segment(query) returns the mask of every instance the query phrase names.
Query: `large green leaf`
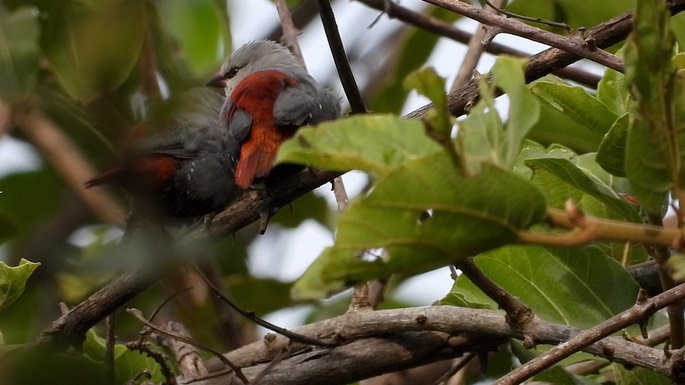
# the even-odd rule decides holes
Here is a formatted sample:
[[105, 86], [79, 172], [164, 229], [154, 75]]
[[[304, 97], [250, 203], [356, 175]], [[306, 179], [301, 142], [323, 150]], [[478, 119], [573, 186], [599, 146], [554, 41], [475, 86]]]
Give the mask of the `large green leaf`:
[[591, 131], [600, 135], [604, 135], [610, 129], [617, 117], [607, 106], [595, 97], [591, 95], [584, 89], [580, 87], [545, 81], [539, 81], [534, 83], [531, 87], [532, 92], [549, 106], [564, 114], [575, 122]]
[[528, 138], [547, 146], [554, 144], [559, 144], [572, 149], [579, 153], [592, 152], [596, 151], [603, 138], [603, 134], [576, 122], [559, 110], [546, 103], [541, 104], [540, 118], [529, 133]]
[[10, 267], [0, 260], [0, 310], [6, 307], [19, 298], [24, 291], [28, 278], [40, 264], [21, 259], [19, 265], [15, 267]]
[[606, 173], [598, 167], [591, 171], [583, 170], [567, 159], [551, 158], [544, 158], [540, 159], [529, 159], [524, 162], [534, 170], [533, 182], [543, 190], [549, 201], [551, 207], [562, 208], [568, 199], [572, 199], [580, 207], [591, 214], [609, 218], [639, 222], [641, 219], [636, 207], [623, 200], [604, 179], [606, 175], [597, 176], [597, 174]]
[[45, 20], [41, 37], [41, 45], [59, 81], [72, 97], [87, 102], [115, 89], [123, 83], [138, 60], [144, 38], [145, 12], [145, 3], [137, 0], [105, 0], [97, 2], [88, 1], [60, 3], [51, 9], [51, 13]]
[[39, 30], [35, 12], [29, 9], [21, 9], [13, 12], [0, 12], [0, 98], [11, 100], [27, 95], [34, 84], [38, 68], [39, 55], [38, 42], [38, 36]]
[[674, 121], [673, 105], [674, 73], [671, 58], [674, 48], [674, 38], [669, 28], [670, 13], [661, 0], [639, 0], [635, 16], [635, 29], [627, 41], [624, 53], [626, 65], [625, 74], [636, 109], [631, 117], [628, 131], [625, 164], [625, 172], [632, 185], [634, 193], [642, 204], [650, 213], [660, 214], [665, 210], [667, 194], [674, 186], [681, 186], [683, 181], [680, 164], [683, 160], [683, 154], [680, 150], [685, 143], [682, 137], [685, 123]]
[[277, 158], [278, 162], [310, 164], [321, 168], [344, 171], [356, 169], [372, 172], [380, 176], [388, 174], [392, 169], [409, 159], [424, 155], [435, 153], [441, 150], [440, 145], [426, 136], [423, 124], [417, 120], [403, 119], [388, 115], [366, 115], [350, 117], [322, 124], [315, 128], [301, 128], [295, 138], [285, 142], [280, 146]]
[[223, 56], [229, 52], [222, 52], [225, 40], [231, 37], [225, 34], [228, 29], [218, 4], [215, 0], [165, 0], [160, 3], [165, 28], [172, 34], [177, 41], [191, 69], [197, 77], [205, 77], [212, 72], [217, 70], [223, 60]]
[[[596, 247], [568, 248], [544, 248], [536, 246], [510, 246], [487, 252], [478, 256], [473, 260], [480, 270], [509, 293], [518, 297], [540, 317], [551, 322], [561, 323], [581, 328], [589, 328], [633, 306], [639, 288], [628, 272], [615, 260]], [[473, 303], [488, 304], [490, 308], [496, 309], [497, 305], [477, 288], [467, 277], [460, 275], [456, 282], [450, 295], [442, 301], [446, 304], [469, 306], [463, 299]]]
[[[416, 273], [451, 263], [461, 258], [516, 240], [518, 231], [527, 228], [544, 217], [546, 208], [545, 200], [539, 191], [525, 180], [507, 171], [485, 164], [481, 173], [471, 177], [463, 177], [457, 173], [449, 156], [444, 151], [435, 154], [409, 160], [382, 178], [369, 195], [352, 202], [341, 216], [335, 245], [326, 249], [295, 285], [293, 293], [298, 298], [317, 298], [343, 287], [344, 282], [372, 279], [396, 273]], [[384, 257], [371, 260], [357, 258], [368, 249], [378, 250]]]

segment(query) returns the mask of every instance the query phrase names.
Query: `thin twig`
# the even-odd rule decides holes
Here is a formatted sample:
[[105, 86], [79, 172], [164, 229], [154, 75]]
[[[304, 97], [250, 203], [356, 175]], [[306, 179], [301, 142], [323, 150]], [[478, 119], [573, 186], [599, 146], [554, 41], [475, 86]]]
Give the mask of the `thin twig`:
[[422, 0], [424, 1], [472, 19], [489, 26], [499, 28], [504, 32], [564, 50], [623, 73], [623, 60], [618, 57], [603, 50], [595, 45], [592, 39], [587, 39], [580, 35], [561, 36], [557, 34], [533, 27], [517, 21], [493, 14], [457, 0]]
[[227, 297], [219, 291], [197, 266], [194, 266], [198, 273], [215, 295], [222, 299], [227, 304], [237, 312], [254, 323], [274, 332], [282, 335], [294, 341], [315, 346], [332, 347], [339, 345], [334, 342], [329, 342], [295, 333], [280, 327], [258, 317], [251, 312], [245, 311], [236, 305]]
[[318, 0], [317, 2], [321, 18], [331, 52], [344, 90], [351, 108], [351, 114], [357, 114], [366, 113], [367, 110], [353, 74], [339, 32], [333, 11], [329, 0]]
[[466, 367], [471, 360], [478, 355], [474, 353], [468, 353], [460, 359], [446, 372], [437, 380], [434, 383], [434, 385], [447, 384], [450, 378], [457, 374], [461, 370]]
[[[474, 71], [486, 46], [490, 44], [490, 41], [484, 43], [483, 40], [486, 35], [485, 25], [479, 24], [476, 30], [471, 37], [468, 43], [468, 48], [460, 67], [450, 89], [451, 92], [463, 87], [471, 78]], [[495, 4], [488, 3], [491, 8], [485, 8], [487, 12], [494, 13], [498, 12], [501, 7], [506, 3], [506, 0], [495, 0]]]
[[513, 385], [518, 384], [576, 352], [580, 351], [587, 346], [596, 342], [626, 327], [643, 321], [659, 310], [685, 298], [685, 284], [682, 284], [657, 296], [635, 305], [629, 309], [614, 316], [590, 329], [582, 331], [565, 343], [554, 347], [497, 380], [494, 385]]
[[[668, 321], [671, 329], [670, 342], [672, 349], [679, 349], [683, 347], [685, 343], [685, 322], [683, 312], [685, 305], [682, 301], [671, 305], [667, 308], [668, 317]], [[671, 254], [668, 246], [661, 245], [647, 249], [658, 265], [658, 270], [661, 283], [663, 290], [670, 289], [676, 285], [667, 262]], [[660, 216], [649, 215], [648, 219], [651, 224], [663, 229], [663, 222]]]
[[[460, 43], [466, 44], [470, 41], [473, 34], [469, 32], [462, 30], [450, 24], [429, 15], [414, 11], [399, 4], [393, 1], [379, 0], [357, 0], [370, 7], [387, 13], [390, 18], [394, 18], [403, 22], [434, 33]], [[554, 74], [561, 77], [592, 88], [596, 88], [601, 78], [601, 76], [583, 70], [579, 68], [569, 67], [564, 67], [553, 71]], [[484, 48], [485, 52], [495, 55], [501, 55], [503, 54], [520, 57], [529, 57], [530, 54], [506, 45], [495, 42], [491, 42]]]
[[283, 33], [283, 41], [304, 68], [307, 68], [297, 39], [298, 31], [294, 24], [289, 10], [285, 0], [277, 0], [275, 1]]
[[521, 300], [507, 292], [478, 269], [472, 261], [468, 260], [463, 262], [457, 263], [456, 267], [460, 269], [463, 273], [468, 278], [482, 291], [490, 298], [494, 300], [507, 314], [507, 321], [513, 328], [524, 329], [526, 325], [533, 320], [534, 315], [530, 308], [524, 304]]
[[151, 358], [159, 365], [161, 374], [163, 375], [166, 380], [165, 384], [178, 385], [176, 378], [166, 356], [161, 353], [156, 351], [151, 348], [150, 344], [146, 343], [139, 344], [135, 342], [131, 342], [125, 345], [128, 349], [138, 351], [141, 353], [146, 355]]
[[[173, 339], [161, 339], [165, 346], [173, 353], [180, 371], [182, 378], [189, 379], [200, 378], [206, 376], [208, 372], [198, 352], [194, 349], [193, 345]], [[187, 339], [192, 340], [190, 333], [185, 326], [177, 322], [169, 321], [164, 325], [164, 330]]]
[[116, 340], [115, 328], [116, 324], [116, 311], [106, 317], [105, 328], [106, 332], [105, 337], [105, 343], [104, 366], [106, 379], [110, 385], [114, 385], [116, 382], [114, 369], [114, 363], [115, 357], [114, 353]]
[[581, 219], [572, 219], [566, 211], [550, 208], [547, 212], [547, 220], [551, 225], [571, 230], [570, 232], [559, 234], [554, 234], [524, 231], [519, 232], [519, 241], [523, 243], [554, 246], [582, 246], [600, 240], [640, 243], [648, 245], [669, 246], [673, 245], [682, 235], [679, 230], [627, 222], [605, 219], [583, 214]]
[[566, 23], [562, 22], [558, 22], [550, 20], [522, 15], [517, 14], [504, 10], [501, 5], [494, 4], [487, 0], [483, 0], [484, 3], [489, 6], [498, 13], [504, 15], [508, 17], [526, 21], [531, 22], [547, 25], [553, 27], [561, 28], [567, 31], [571, 31], [571, 29]]
[[[141, 311], [137, 309], [130, 308], [125, 310], [144, 325], [152, 330], [156, 333], [178, 341], [186, 343], [196, 347], [197, 348], [209, 352], [219, 359], [223, 364], [232, 369], [236, 376], [245, 384], [249, 384], [249, 380], [244, 375], [239, 367], [235, 365], [227, 358], [219, 352], [207, 346], [198, 343], [192, 340], [167, 331], [149, 322], [143, 315]], [[132, 346], [136, 346], [138, 343], [131, 343]]]
[[250, 383], [250, 385], [256, 385], [269, 373], [270, 373], [273, 368], [280, 363], [287, 357], [288, 357], [291, 352], [291, 346], [280, 350], [276, 355], [262, 371], [258, 375], [254, 377]]

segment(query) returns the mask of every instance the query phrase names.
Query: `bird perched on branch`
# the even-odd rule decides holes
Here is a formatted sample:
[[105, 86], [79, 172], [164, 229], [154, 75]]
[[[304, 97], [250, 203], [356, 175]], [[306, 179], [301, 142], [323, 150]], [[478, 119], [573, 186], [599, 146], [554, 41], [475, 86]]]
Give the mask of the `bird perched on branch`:
[[225, 98], [212, 88], [195, 88], [183, 94], [177, 102], [164, 105], [168, 110], [164, 118], [139, 124], [133, 130], [124, 146], [121, 163], [86, 182], [86, 188], [112, 182], [118, 184], [131, 194], [134, 212], [163, 221], [186, 222], [221, 210], [237, 197], [241, 190], [235, 186], [234, 174], [239, 152], [239, 144], [227, 131], [224, 123], [219, 122], [219, 116]]
[[337, 118], [340, 114], [339, 98], [315, 81], [287, 48], [275, 42], [269, 41], [253, 41], [239, 48], [226, 60], [219, 74], [210, 81], [209, 85], [225, 87], [227, 99], [221, 113], [221, 120], [226, 122], [230, 135], [240, 143], [240, 155], [235, 173], [235, 181], [238, 186], [244, 189], [248, 188], [256, 178], [265, 177], [271, 169], [279, 146], [283, 141], [293, 136], [296, 130], [303, 125], [311, 125]]

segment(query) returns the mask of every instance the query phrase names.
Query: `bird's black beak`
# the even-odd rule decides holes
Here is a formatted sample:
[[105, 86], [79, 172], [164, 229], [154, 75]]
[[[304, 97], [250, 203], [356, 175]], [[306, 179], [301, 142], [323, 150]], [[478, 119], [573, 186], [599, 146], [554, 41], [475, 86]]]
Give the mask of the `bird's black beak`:
[[206, 86], [210, 87], [219, 88], [225, 88], [226, 84], [226, 81], [224, 76], [222, 73], [218, 73], [209, 80], [206, 84]]

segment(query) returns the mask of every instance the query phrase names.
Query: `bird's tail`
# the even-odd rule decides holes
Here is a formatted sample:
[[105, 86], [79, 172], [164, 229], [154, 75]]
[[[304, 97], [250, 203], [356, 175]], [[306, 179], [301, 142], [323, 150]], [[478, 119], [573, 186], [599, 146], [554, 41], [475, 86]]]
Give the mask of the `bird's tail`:
[[243, 148], [241, 152], [241, 156], [236, 168], [235, 177], [236, 185], [243, 189], [248, 188], [255, 178], [265, 176], [269, 173], [270, 170], [275, 157], [276, 152], [266, 146], [257, 146], [247, 149]]

